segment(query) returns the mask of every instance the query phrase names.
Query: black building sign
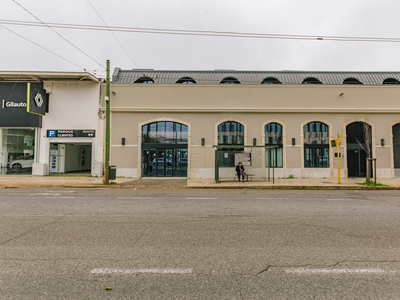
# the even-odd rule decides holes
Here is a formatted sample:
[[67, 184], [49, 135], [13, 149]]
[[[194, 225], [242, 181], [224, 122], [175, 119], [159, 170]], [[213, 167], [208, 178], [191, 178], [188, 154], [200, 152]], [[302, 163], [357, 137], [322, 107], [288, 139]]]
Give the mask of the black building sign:
[[42, 87], [42, 84], [40, 84], [28, 83], [27, 90], [27, 111], [34, 114], [41, 115], [45, 115], [46, 112], [48, 112], [48, 95]]
[[47, 137], [67, 138], [74, 137], [87, 137], [94, 138], [95, 136], [95, 130], [67, 130], [63, 129], [65, 130], [47, 130]]
[[[41, 127], [41, 115], [48, 111], [48, 96], [42, 86], [42, 83], [22, 83], [8, 82], [6, 83], [0, 83], [0, 127], [28, 127], [32, 128], [37, 127]], [[35, 114], [29, 113], [28, 110], [28, 105], [32, 112], [35, 111]], [[35, 97], [38, 99], [35, 101]], [[39, 107], [39, 109], [35, 108]]]

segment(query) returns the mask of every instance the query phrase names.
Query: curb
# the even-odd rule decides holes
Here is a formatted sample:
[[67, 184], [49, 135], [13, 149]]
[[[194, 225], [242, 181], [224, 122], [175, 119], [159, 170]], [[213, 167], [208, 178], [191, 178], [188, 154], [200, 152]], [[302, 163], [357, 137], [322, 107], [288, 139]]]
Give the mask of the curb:
[[0, 188], [24, 188], [47, 187], [52, 187], [74, 189], [72, 188], [81, 189], [205, 189], [221, 189], [225, 190], [232, 189], [238, 189], [242, 190], [244, 189], [267, 190], [400, 190], [400, 187], [382, 186], [373, 187], [361, 186], [144, 186], [124, 185], [118, 184], [116, 185], [12, 185], [0, 186]]

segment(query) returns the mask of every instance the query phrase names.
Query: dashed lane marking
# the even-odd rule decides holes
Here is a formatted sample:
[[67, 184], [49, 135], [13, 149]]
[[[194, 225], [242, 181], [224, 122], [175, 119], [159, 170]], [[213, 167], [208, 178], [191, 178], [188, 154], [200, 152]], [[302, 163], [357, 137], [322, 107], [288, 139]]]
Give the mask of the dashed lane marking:
[[380, 275], [385, 274], [390, 274], [397, 273], [399, 272], [394, 270], [372, 269], [312, 269], [298, 268], [296, 269], [289, 269], [285, 270], [286, 273], [297, 274], [311, 275], [316, 274], [370, 274], [376, 274]]
[[193, 273], [193, 269], [119, 269], [104, 268], [100, 269], [94, 269], [89, 273], [94, 274], [106, 275], [111, 274], [189, 274]]
[[190, 197], [185, 199], [189, 200], [216, 200], [219, 198], [205, 197]]
[[139, 200], [148, 199], [152, 199], [148, 197], [117, 197], [118, 200]]
[[59, 196], [62, 194], [58, 193], [37, 193], [33, 194], [29, 194], [32, 196]]

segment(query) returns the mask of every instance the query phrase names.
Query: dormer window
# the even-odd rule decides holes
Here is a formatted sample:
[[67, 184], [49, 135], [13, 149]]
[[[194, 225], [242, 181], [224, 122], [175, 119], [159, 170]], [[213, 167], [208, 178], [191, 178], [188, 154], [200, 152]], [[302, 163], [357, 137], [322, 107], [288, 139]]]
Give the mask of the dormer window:
[[342, 83], [343, 84], [358, 84], [362, 85], [363, 83], [357, 79], [355, 78], [349, 78], [345, 79]]
[[312, 77], [307, 77], [309, 78], [304, 79], [302, 83], [303, 84], [324, 84], [321, 81], [316, 78]]
[[189, 77], [183, 77], [181, 78], [174, 83], [178, 84], [197, 84], [197, 83], [193, 78]]
[[231, 77], [227, 77], [225, 78], [219, 82], [221, 83], [219, 84], [241, 84], [241, 83], [237, 78]]
[[152, 78], [148, 77], [141, 77], [135, 81], [134, 80], [135, 85], [136, 83], [145, 84], [154, 84], [155, 82]]
[[265, 78], [261, 83], [262, 84], [281, 84], [283, 83], [276, 78], [272, 77], [267, 77], [269, 78]]
[[400, 81], [394, 78], [389, 78], [385, 79], [382, 83], [384, 85], [399, 85], [400, 83]]

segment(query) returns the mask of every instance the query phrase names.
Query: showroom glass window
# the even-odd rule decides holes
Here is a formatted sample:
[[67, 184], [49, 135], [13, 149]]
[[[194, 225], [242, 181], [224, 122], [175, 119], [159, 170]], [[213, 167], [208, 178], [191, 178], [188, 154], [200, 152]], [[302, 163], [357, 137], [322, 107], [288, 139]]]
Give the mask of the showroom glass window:
[[311, 122], [306, 124], [303, 128], [304, 136], [304, 167], [309, 168], [318, 168], [329, 167], [329, 126], [321, 122]]
[[265, 167], [283, 167], [283, 138], [282, 125], [275, 123], [268, 123], [265, 127], [265, 146], [277, 146], [277, 148], [268, 149], [268, 148], [265, 149], [266, 153], [265, 158]]
[[0, 130], [0, 138], [1, 154], [0, 159], [1, 173], [2, 175], [27, 174], [32, 174], [32, 166], [34, 162], [35, 154], [35, 129], [24, 129], [4, 128]]

